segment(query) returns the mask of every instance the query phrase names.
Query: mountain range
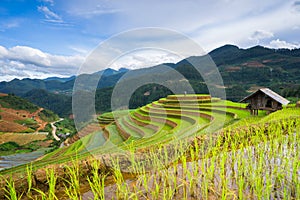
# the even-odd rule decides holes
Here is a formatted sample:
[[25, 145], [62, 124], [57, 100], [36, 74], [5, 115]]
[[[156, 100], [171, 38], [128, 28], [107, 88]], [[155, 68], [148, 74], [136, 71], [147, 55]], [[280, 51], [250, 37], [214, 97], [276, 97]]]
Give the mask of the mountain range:
[[[14, 94], [25, 98], [42, 107], [52, 110], [62, 116], [71, 115], [71, 96], [76, 78], [80, 80], [84, 80], [88, 83], [97, 80], [101, 77], [98, 83], [96, 94], [96, 102], [101, 102], [101, 106], [96, 103], [96, 109], [98, 112], [110, 110], [110, 100], [113, 89], [117, 82], [128, 80], [148, 80], [159, 77], [174, 86], [178, 80], [171, 75], [174, 69], [188, 81], [196, 93], [207, 93], [208, 91], [203, 78], [190, 62], [191, 60], [195, 63], [202, 63], [206, 56], [194, 56], [183, 60], [177, 63], [169, 63], [142, 69], [134, 70], [130, 70], [123, 68], [119, 70], [108, 69], [91, 74], [84, 74], [67, 78], [63, 78], [53, 77], [45, 79], [15, 79], [9, 82], [0, 82], [0, 92]], [[259, 87], [268, 87], [281, 94], [287, 97], [300, 97], [300, 49], [272, 49], [260, 46], [256, 46], [248, 49], [243, 49], [233, 45], [226, 45], [212, 51], [208, 54], [218, 68], [223, 80], [228, 99], [237, 101], [254, 90]], [[165, 84], [151, 84], [149, 83], [137, 89], [131, 98], [129, 107], [134, 108], [157, 99], [173, 92], [163, 86]]]

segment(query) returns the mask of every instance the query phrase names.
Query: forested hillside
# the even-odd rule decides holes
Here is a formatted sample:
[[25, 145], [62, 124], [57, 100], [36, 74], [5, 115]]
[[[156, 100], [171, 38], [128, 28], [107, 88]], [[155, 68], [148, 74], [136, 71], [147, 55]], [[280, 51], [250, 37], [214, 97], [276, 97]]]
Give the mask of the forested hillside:
[[[241, 49], [236, 46], [230, 45], [226, 45], [210, 52], [209, 54], [219, 70], [223, 80], [226, 92], [227, 99], [231, 100], [238, 101], [251, 92], [260, 87], [268, 87], [295, 102], [300, 95], [300, 76], [299, 72], [300, 62], [300, 49], [289, 50], [287, 49], [271, 49], [260, 46], [256, 46], [248, 49]], [[52, 78], [41, 80], [33, 79], [15, 80], [8, 82], [0, 82], [0, 92], [11, 93], [21, 96], [33, 102], [38, 105], [52, 110], [62, 116], [67, 116], [71, 114], [71, 97], [73, 90], [75, 76], [68, 79]], [[91, 81], [100, 79], [98, 85], [96, 93], [96, 112], [110, 111], [110, 100], [113, 88], [118, 81], [122, 80], [123, 75], [129, 70], [121, 69], [118, 71], [111, 69], [107, 69], [96, 73], [80, 75], [78, 78], [86, 81], [87, 84]], [[193, 60], [196, 64], [203, 58], [200, 56], [195, 56], [183, 60], [175, 64], [163, 64], [166, 66], [177, 71], [187, 79], [193, 88], [195, 93], [209, 93], [202, 76], [191, 64], [188, 60]], [[158, 99], [166, 95], [171, 94], [170, 90], [160, 85], [146, 84], [138, 89], [131, 98], [129, 108], [136, 108]], [[141, 69], [131, 71], [135, 79], [143, 79], [149, 74], [154, 77], [159, 76], [167, 76], [166, 82], [170, 80], [168, 84], [176, 84], [176, 81], [166, 75], [169, 71], [158, 69], [164, 65], [160, 65], [150, 68]]]

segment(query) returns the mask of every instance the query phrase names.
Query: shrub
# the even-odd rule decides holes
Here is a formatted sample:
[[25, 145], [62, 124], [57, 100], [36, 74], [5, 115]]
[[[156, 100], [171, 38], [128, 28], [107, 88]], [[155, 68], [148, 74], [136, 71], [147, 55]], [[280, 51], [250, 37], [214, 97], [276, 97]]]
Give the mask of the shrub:
[[20, 148], [20, 145], [15, 142], [9, 141], [11, 142], [5, 142], [7, 143], [0, 144], [0, 151], [7, 151], [14, 150]]

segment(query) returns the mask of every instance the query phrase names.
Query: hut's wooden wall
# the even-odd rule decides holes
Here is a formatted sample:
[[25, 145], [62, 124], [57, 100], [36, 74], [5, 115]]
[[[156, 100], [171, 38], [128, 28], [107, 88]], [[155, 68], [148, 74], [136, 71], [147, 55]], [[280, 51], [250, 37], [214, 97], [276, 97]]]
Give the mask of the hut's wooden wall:
[[258, 92], [258, 93], [251, 97], [250, 102], [251, 106], [249, 108], [253, 110], [258, 110], [260, 109], [273, 111], [277, 110], [282, 109], [282, 105], [280, 103], [266, 95], [262, 92]]

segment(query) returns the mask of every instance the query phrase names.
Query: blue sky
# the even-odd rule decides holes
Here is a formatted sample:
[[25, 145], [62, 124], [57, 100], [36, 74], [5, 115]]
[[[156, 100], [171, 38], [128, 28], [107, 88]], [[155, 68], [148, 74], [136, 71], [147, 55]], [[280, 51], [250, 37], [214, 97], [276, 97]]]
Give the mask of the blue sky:
[[[112, 1], [108, 0], [1, 0], [0, 5], [0, 81], [16, 78], [42, 78], [50, 76], [68, 76], [76, 73], [87, 55], [100, 43], [118, 33], [136, 28], [147, 27], [160, 27], [174, 30], [184, 34], [194, 40], [207, 52], [225, 44], [234, 44], [244, 48], [250, 47], [258, 44], [273, 48], [300, 48], [299, 38], [300, 28], [300, 0], [218, 0], [214, 1], [190, 0], [168, 0], [164, 1], [154, 0], [116, 0]], [[175, 62], [179, 59], [153, 52], [150, 56], [145, 53], [139, 53], [138, 56], [133, 56], [124, 60], [123, 67], [137, 68], [163, 62]]]

